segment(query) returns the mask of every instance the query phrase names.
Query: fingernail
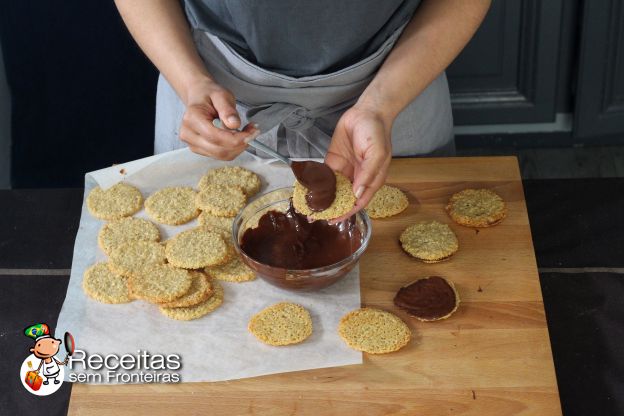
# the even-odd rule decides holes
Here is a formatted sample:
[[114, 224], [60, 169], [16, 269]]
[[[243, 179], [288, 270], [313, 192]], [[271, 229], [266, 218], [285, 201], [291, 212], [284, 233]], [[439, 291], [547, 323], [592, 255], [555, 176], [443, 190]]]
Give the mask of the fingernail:
[[243, 140], [245, 144], [247, 144], [253, 140], [258, 136], [260, 132], [257, 130], [255, 130], [251, 135], [247, 137]]
[[240, 119], [236, 116], [232, 115], [227, 118], [229, 124], [236, 124], [239, 120]]
[[360, 186], [355, 193], [356, 200], [357, 199], [359, 199], [361, 197], [364, 192], [365, 188], [364, 186]]
[[261, 129], [260, 128], [259, 124], [257, 123], [253, 123], [252, 127], [257, 130]]

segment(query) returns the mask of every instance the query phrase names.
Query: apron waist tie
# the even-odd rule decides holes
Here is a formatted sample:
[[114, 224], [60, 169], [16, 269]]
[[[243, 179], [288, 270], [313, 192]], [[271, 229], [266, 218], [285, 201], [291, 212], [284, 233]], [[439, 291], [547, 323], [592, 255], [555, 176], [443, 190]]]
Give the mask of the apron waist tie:
[[[332, 139], [315, 125], [315, 120], [344, 109], [351, 106], [354, 100], [350, 100], [332, 107], [313, 110], [294, 104], [279, 102], [271, 104], [252, 106], [242, 106], [245, 110], [245, 116], [249, 122], [256, 123], [262, 133], [257, 140], [283, 154], [290, 155], [303, 155], [309, 157], [322, 157]], [[247, 151], [257, 154], [254, 149], [248, 148]], [[313, 141], [307, 139], [309, 137], [316, 137]], [[290, 134], [283, 130], [291, 130]], [[292, 137], [289, 141], [287, 136]]]
[[264, 133], [269, 131], [276, 126], [282, 124], [286, 129], [302, 132], [309, 129], [314, 125], [315, 119], [343, 110], [351, 106], [354, 100], [350, 100], [328, 108], [322, 108], [313, 110], [294, 104], [280, 102], [262, 105], [246, 107], [245, 116], [249, 122], [257, 123], [261, 132]]

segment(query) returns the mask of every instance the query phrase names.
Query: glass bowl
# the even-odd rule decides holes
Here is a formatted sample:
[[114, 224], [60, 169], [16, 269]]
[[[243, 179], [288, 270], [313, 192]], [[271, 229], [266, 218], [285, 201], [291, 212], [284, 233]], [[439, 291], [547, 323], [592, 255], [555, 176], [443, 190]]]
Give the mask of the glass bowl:
[[261, 263], [247, 255], [242, 249], [240, 245], [243, 234], [247, 229], [256, 227], [261, 216], [270, 210], [285, 212], [288, 208], [293, 192], [292, 186], [273, 190], [254, 199], [242, 210], [234, 220], [232, 232], [235, 249], [240, 255], [243, 261], [261, 278], [271, 284], [287, 290], [298, 291], [306, 291], [317, 290], [329, 286], [343, 278], [356, 264], [368, 246], [372, 230], [372, 224], [367, 214], [363, 210], [356, 214], [355, 226], [359, 229], [361, 237], [360, 246], [353, 254], [331, 265], [312, 269], [289, 269], [272, 266]]

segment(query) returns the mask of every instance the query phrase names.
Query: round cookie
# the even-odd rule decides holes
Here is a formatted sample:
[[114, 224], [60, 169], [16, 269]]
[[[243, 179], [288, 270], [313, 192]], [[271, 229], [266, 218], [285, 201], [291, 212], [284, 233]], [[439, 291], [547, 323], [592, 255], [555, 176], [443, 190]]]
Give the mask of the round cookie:
[[233, 217], [245, 206], [246, 200], [246, 196], [242, 189], [237, 186], [214, 184], [210, 184], [202, 189], [197, 195], [196, 200], [197, 207], [204, 211], [216, 216], [227, 217]]
[[259, 340], [269, 345], [280, 346], [301, 343], [312, 334], [312, 321], [309, 313], [306, 309], [295, 303], [281, 302], [268, 307], [253, 316], [248, 323], [248, 330]]
[[255, 272], [245, 264], [239, 256], [235, 255], [230, 261], [222, 265], [209, 267], [205, 268], [205, 271], [211, 278], [231, 282], [242, 282], [251, 281], [256, 278]]
[[119, 182], [106, 190], [101, 189], [99, 186], [92, 189], [87, 197], [87, 207], [91, 215], [99, 219], [106, 220], [113, 220], [132, 215], [141, 210], [143, 202], [143, 197], [140, 191], [135, 187], [123, 182]]
[[200, 225], [218, 229], [226, 231], [231, 234], [234, 220], [234, 217], [222, 217], [216, 216], [204, 211], [202, 211], [198, 218], [198, 221]]
[[113, 273], [105, 262], [101, 262], [94, 265], [87, 269], [84, 274], [82, 285], [84, 292], [90, 297], [95, 300], [103, 303], [114, 304], [127, 303], [132, 301], [127, 284], [127, 279], [120, 275]]
[[240, 187], [248, 198], [254, 195], [260, 190], [261, 182], [257, 174], [241, 167], [237, 166], [225, 166], [218, 168], [209, 170], [200, 180], [197, 187], [201, 190], [212, 184], [216, 184], [234, 186]]
[[397, 293], [394, 298], [394, 304], [399, 307], [405, 310], [412, 316], [419, 320], [427, 322], [446, 319], [452, 315], [457, 309], [460, 303], [460, 299], [454, 284], [450, 281], [439, 276], [431, 276], [422, 278], [402, 287]]
[[349, 179], [339, 172], [334, 172], [336, 176], [336, 195], [334, 200], [330, 206], [325, 210], [316, 212], [311, 210], [307, 204], [305, 196], [308, 190], [296, 180], [294, 184], [294, 190], [292, 199], [294, 208], [302, 214], [314, 220], [329, 220], [340, 217], [352, 210], [356, 202], [356, 198], [352, 189], [352, 184]]
[[212, 282], [214, 287], [214, 294], [199, 304], [187, 307], [169, 308], [160, 306], [160, 312], [171, 319], [182, 320], [186, 321], [196, 319], [206, 315], [212, 312], [220, 306], [223, 302], [224, 294], [223, 287], [217, 282]]
[[410, 226], [404, 230], [400, 237], [400, 241], [404, 250], [413, 257], [426, 263], [436, 263], [447, 259], [455, 253], [459, 247], [457, 237], [448, 225], [434, 221], [430, 222], [423, 222]]
[[100, 230], [98, 236], [98, 246], [109, 256], [114, 248], [124, 243], [132, 241], [147, 241], [158, 242], [160, 239], [160, 233], [158, 227], [148, 220], [131, 217], [127, 217], [110, 222], [104, 225]]
[[385, 218], [399, 214], [407, 208], [409, 204], [407, 197], [401, 190], [395, 187], [387, 185], [383, 185], [374, 195], [367, 207], [365, 209], [370, 218]]
[[411, 336], [411, 332], [409, 328], [400, 318], [393, 314], [382, 310], [370, 308], [362, 308], [350, 312], [343, 316], [339, 324], [338, 331], [340, 336], [346, 343], [350, 347], [356, 350], [374, 354], [382, 354], [397, 351], [409, 343]]
[[112, 250], [110, 256], [109, 268], [116, 273], [128, 277], [141, 272], [145, 267], [149, 267], [155, 265], [163, 265], [166, 260], [164, 245], [156, 242], [140, 241], [131, 241], [120, 245]]
[[182, 296], [189, 291], [193, 279], [187, 270], [176, 268], [170, 265], [165, 264], [144, 268], [140, 273], [134, 274], [128, 279], [128, 287], [133, 297], [155, 303], [170, 302]]
[[204, 301], [213, 295], [214, 291], [213, 286], [209, 278], [203, 272], [193, 270], [189, 271], [192, 278], [191, 286], [187, 293], [180, 297], [170, 302], [162, 303], [158, 306], [168, 308], [189, 307], [190, 306], [196, 305]]
[[446, 207], [446, 209], [451, 218], [458, 224], [470, 227], [489, 227], [497, 224], [503, 220], [506, 216], [507, 210], [506, 205], [502, 198], [494, 192], [488, 189], [466, 189], [452, 195]]
[[201, 226], [181, 232], [168, 241], [167, 241], [165, 250], [167, 259], [173, 266], [189, 269], [196, 269], [223, 264], [228, 261], [231, 256], [231, 252], [227, 244], [220, 233], [211, 231]]
[[154, 220], [160, 223], [171, 225], [178, 225], [186, 223], [197, 217], [200, 213], [195, 204], [196, 192], [192, 187], [166, 187], [156, 192], [148, 197], [145, 203], [145, 208], [148, 215]]

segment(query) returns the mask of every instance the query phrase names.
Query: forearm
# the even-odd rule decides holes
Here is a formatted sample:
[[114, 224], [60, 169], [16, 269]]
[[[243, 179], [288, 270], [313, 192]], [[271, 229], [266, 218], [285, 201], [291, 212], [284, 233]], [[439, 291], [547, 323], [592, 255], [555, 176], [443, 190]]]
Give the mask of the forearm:
[[469, 41], [481, 23], [490, 5], [490, 0], [424, 0], [380, 69], [358, 101], [358, 105], [379, 113], [384, 120], [391, 123], [401, 111], [429, 85], [455, 58]]
[[198, 54], [194, 44], [189, 26], [179, 1], [175, 0], [115, 0], [116, 5], [125, 23], [133, 37], [143, 51], [165, 77], [178, 94], [183, 102], [187, 103], [187, 96], [191, 85], [211, 78]]

